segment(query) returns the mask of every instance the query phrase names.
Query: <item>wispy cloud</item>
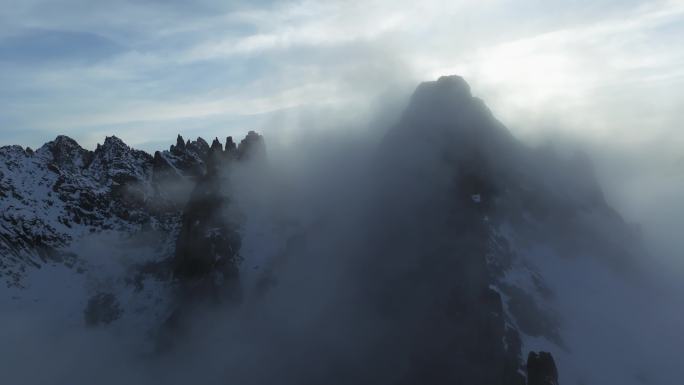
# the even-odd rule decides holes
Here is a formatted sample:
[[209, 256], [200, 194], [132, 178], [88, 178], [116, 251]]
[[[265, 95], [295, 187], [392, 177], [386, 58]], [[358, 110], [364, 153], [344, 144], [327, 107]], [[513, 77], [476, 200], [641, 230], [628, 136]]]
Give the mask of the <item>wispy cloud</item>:
[[[142, 122], [160, 122], [263, 114], [319, 103], [364, 103], [396, 83], [407, 84], [448, 73], [465, 74], [477, 94], [484, 97], [507, 123], [522, 132], [562, 120], [565, 127], [606, 135], [617, 130], [649, 123], [649, 133], [658, 134], [666, 124], [674, 118], [673, 101], [681, 100], [680, 88], [671, 85], [683, 80], [684, 48], [679, 48], [684, 5], [681, 1], [626, 1], [606, 0], [568, 4], [499, 0], [478, 2], [433, 0], [419, 3], [410, 1], [280, 2], [224, 2], [208, 0], [197, 2], [121, 1], [97, 5], [84, 0], [26, 1], [0, 10], [0, 80], [4, 86], [0, 91], [2, 123], [3, 142], [14, 142], [19, 130], [66, 133], [79, 137], [89, 131]], [[37, 31], [45, 31], [36, 44], [16, 44]], [[69, 54], [83, 60], [54, 60], [50, 53]], [[50, 49], [40, 49], [45, 41]]]

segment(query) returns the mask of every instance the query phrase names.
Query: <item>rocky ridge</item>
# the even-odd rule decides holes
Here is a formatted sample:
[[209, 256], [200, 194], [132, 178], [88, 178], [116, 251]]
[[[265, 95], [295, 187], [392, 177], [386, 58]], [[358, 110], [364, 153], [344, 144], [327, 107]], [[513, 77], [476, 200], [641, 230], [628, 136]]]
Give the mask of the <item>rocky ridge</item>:
[[[80, 239], [90, 235], [110, 232], [133, 234], [145, 230], [154, 230], [163, 235], [165, 248], [160, 251], [159, 257], [170, 256], [175, 252], [175, 241], [182, 227], [181, 220], [184, 207], [197, 181], [205, 177], [209, 166], [217, 163], [212, 158], [218, 156], [227, 159], [237, 158], [238, 152], [231, 137], [227, 137], [227, 150], [223, 151], [221, 144], [211, 147], [202, 138], [186, 142], [179, 135], [176, 145], [172, 145], [168, 151], [157, 151], [153, 155], [131, 148], [115, 136], [109, 137], [93, 151], [84, 149], [69, 137], [60, 136], [35, 151], [17, 146], [0, 147], [0, 252], [0, 274], [4, 283], [10, 286], [21, 286], [23, 275], [29, 267], [36, 268], [49, 261], [77, 265], [81, 263], [75, 256]], [[260, 136], [252, 132], [243, 146], [243, 153], [248, 152], [249, 143], [260, 140]]]

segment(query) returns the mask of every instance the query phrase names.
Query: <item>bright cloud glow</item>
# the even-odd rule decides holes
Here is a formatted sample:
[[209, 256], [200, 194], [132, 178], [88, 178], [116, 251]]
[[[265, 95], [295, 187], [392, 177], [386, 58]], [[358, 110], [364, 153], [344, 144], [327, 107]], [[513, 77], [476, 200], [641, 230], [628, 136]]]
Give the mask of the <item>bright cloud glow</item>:
[[[684, 143], [683, 135], [670, 129], [678, 118], [684, 72], [684, 51], [678, 39], [684, 32], [684, 1], [610, 1], [541, 4], [529, 1], [491, 0], [479, 2], [433, 0], [425, 2], [375, 0], [371, 1], [243, 3], [226, 5], [222, 2], [205, 0], [192, 4], [123, 1], [96, 8], [81, 0], [42, 1], [30, 0], [19, 6], [5, 6], [0, 13], [0, 81], [4, 86], [0, 93], [0, 130], [6, 131], [2, 142], [37, 145], [59, 132], [79, 138], [107, 135], [115, 127], [130, 131], [130, 141], [141, 146], [153, 140], [133, 126], [164, 122], [175, 130], [181, 122], [201, 130], [202, 119], [226, 120], [321, 104], [366, 104], [396, 85], [408, 90], [417, 82], [450, 73], [464, 74], [476, 94], [484, 98], [503, 121], [521, 135], [537, 135], [541, 130], [583, 132], [587, 138], [601, 139], [621, 133], [619, 137], [626, 145], [671, 135], [670, 141]], [[60, 54], [45, 52], [59, 31], [70, 31], [59, 39]], [[105, 42], [118, 50], [109, 52], [100, 49]], [[20, 133], [42, 131], [42, 135], [24, 135]], [[17, 60], [29, 54], [32, 62]]]

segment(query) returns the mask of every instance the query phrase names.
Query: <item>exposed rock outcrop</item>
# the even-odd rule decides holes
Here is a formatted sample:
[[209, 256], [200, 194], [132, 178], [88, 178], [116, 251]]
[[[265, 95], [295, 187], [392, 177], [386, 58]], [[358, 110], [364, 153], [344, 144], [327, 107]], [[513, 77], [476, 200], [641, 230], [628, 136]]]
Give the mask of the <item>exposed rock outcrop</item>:
[[527, 384], [530, 385], [558, 385], [558, 372], [553, 358], [551, 354], [547, 352], [530, 352], [528, 356], [526, 368], [528, 377]]

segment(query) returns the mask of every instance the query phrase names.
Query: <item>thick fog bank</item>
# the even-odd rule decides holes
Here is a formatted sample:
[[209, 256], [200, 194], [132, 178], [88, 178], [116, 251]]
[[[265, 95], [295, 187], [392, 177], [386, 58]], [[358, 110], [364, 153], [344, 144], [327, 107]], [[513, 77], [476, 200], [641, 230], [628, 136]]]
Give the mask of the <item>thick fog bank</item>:
[[[265, 157], [234, 164], [221, 171], [222, 216], [240, 234], [239, 294], [224, 302], [186, 308], [183, 328], [171, 333], [172, 346], [161, 349], [156, 345], [171, 305], [163, 301], [139, 305], [160, 309], [154, 317], [116, 321], [102, 327], [85, 327], [81, 312], [47, 311], [39, 305], [17, 308], [7, 305], [0, 326], [0, 373], [11, 383], [249, 384], [468, 383], [522, 383], [517, 374], [530, 350], [550, 351], [556, 359], [561, 384], [671, 384], [684, 374], [675, 361], [684, 340], [679, 328], [684, 318], [678, 303], [684, 293], [671, 269], [681, 244], [659, 244], [654, 236], [665, 229], [653, 226], [663, 213], [680, 210], [676, 199], [653, 199], [649, 218], [641, 218], [625, 196], [651, 195], [650, 189], [620, 195], [614, 190], [635, 187], [610, 170], [617, 163], [607, 143], [599, 155], [589, 146], [583, 155], [560, 142], [561, 151], [520, 143], [457, 78], [451, 82], [419, 87], [403, 114], [395, 105], [383, 107], [373, 118], [351, 119], [343, 113], [286, 114], [264, 126]], [[151, 249], [159, 239], [146, 233], [126, 242], [95, 236], [77, 247], [77, 254], [115, 265], [74, 277], [66, 272], [64, 280], [35, 276], [58, 287], [105, 286], [120, 296], [116, 275], [127, 275], [141, 244]], [[63, 301], [81, 310], [88, 299], [65, 289]], [[172, 303], [177, 297], [177, 287], [160, 283], [155, 292]], [[673, 185], [638, 173], [664, 194], [672, 198]], [[609, 206], [630, 212], [626, 223]], [[642, 223], [643, 250], [635, 228], [631, 223]], [[50, 301], [57, 310], [61, 299], [56, 293]], [[682, 224], [671, 216], [670, 229]], [[40, 296], [52, 288], [25, 295]]]

